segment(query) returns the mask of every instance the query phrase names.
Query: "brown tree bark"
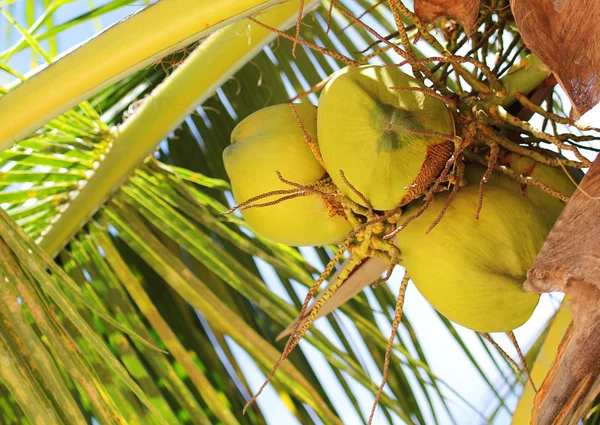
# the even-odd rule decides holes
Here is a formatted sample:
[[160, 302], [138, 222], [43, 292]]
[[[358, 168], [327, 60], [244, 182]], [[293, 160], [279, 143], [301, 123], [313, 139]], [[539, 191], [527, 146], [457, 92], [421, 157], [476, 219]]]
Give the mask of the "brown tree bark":
[[532, 425], [575, 425], [587, 412], [600, 391], [600, 157], [598, 157], [584, 178], [579, 188], [571, 198], [543, 246], [533, 266], [529, 271], [525, 290], [538, 293], [560, 291], [572, 296], [573, 322], [564, 337], [553, 365], [535, 399], [532, 414]]

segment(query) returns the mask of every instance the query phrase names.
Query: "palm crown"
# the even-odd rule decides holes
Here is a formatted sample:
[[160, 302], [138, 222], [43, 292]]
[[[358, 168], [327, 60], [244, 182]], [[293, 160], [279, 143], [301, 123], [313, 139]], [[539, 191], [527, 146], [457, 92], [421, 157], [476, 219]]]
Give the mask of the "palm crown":
[[[325, 1], [305, 1], [300, 35], [304, 45], [294, 46], [299, 1], [160, 1], [57, 60], [61, 36], [77, 25], [99, 24], [101, 18], [137, 3], [127, 0], [113, 0], [60, 22], [59, 16], [69, 1], [17, 2], [1, 1], [10, 41], [1, 44], [0, 67], [8, 81], [0, 98], [0, 203], [0, 270], [6, 284], [1, 285], [0, 319], [0, 423], [5, 424], [240, 424], [282, 423], [272, 417], [270, 402], [252, 404], [244, 416], [241, 411], [256, 387], [257, 370], [266, 375], [279, 358], [283, 344], [275, 341], [278, 334], [294, 321], [303, 303], [301, 298], [338, 249], [332, 246], [299, 250], [254, 235], [239, 216], [220, 214], [231, 207], [230, 189], [221, 155], [237, 122], [259, 109], [304, 94], [302, 101], [317, 103], [311, 88], [348, 62], [391, 64], [402, 61], [391, 47], [377, 41], [371, 33]], [[349, 417], [366, 424], [369, 406], [377, 392], [396, 301], [397, 282], [361, 292], [307, 333], [305, 349], [294, 351], [271, 381], [283, 405], [299, 423], [341, 424]], [[409, 314], [404, 316], [393, 349], [378, 423], [464, 423], [464, 417], [490, 424], [514, 413], [516, 395], [526, 386], [524, 379], [477, 334], [466, 333], [439, 315], [445, 337], [453, 340], [489, 392], [488, 406], [478, 406], [442, 379], [428, 365], [433, 354], [422, 348], [422, 334]], [[475, 54], [499, 58], [494, 72], [501, 78], [524, 54], [516, 29], [492, 9], [483, 9], [478, 22], [483, 31], [501, 31], [508, 42], [480, 43]], [[343, 5], [382, 35], [398, 31], [389, 4], [364, 0], [346, 0]], [[26, 54], [49, 65], [26, 76], [13, 66], [12, 56]], [[532, 367], [550, 328], [544, 322], [525, 358]], [[457, 52], [468, 38], [462, 27], [455, 28], [449, 48]], [[448, 64], [427, 63], [424, 72], [448, 75]], [[415, 57], [436, 56], [435, 47], [413, 45]], [[467, 69], [473, 87], [487, 79], [483, 72]], [[404, 15], [410, 40], [420, 37], [417, 27]], [[537, 68], [533, 79], [543, 81], [548, 73]], [[451, 77], [447, 83], [451, 90], [461, 91]], [[322, 381], [323, 369], [336, 384]], [[558, 109], [559, 97], [548, 103]]]

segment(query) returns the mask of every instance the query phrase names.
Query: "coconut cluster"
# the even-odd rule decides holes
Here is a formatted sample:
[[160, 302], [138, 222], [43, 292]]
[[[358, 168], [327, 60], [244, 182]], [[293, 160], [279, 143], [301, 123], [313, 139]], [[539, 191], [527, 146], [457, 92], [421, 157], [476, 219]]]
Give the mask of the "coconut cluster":
[[[291, 108], [287, 105], [275, 105], [255, 112], [237, 125], [231, 135], [231, 145], [225, 149], [223, 155], [225, 168], [232, 184], [232, 191], [236, 202], [242, 203], [262, 194], [272, 192], [276, 195], [272, 198], [265, 198], [264, 204], [271, 202], [279, 195], [291, 189], [279, 178], [278, 173], [287, 180], [306, 186], [312, 185], [323, 179], [327, 174], [311, 150]], [[352, 229], [344, 215], [330, 209], [324, 200], [318, 194], [294, 198], [261, 208], [251, 208], [242, 211], [243, 217], [254, 232], [273, 241], [294, 246], [321, 245], [336, 243], [343, 239]], [[317, 108], [308, 104], [299, 104], [294, 107], [304, 130], [314, 141], [317, 137]]]
[[[307, 104], [277, 105], [260, 110], [243, 120], [233, 131], [230, 145], [222, 154], [236, 202], [242, 204], [258, 200], [260, 207], [242, 210], [243, 217], [254, 232], [273, 241], [295, 246], [341, 243], [355, 227], [346, 208], [313, 189], [323, 182], [356, 204], [371, 208], [380, 216], [414, 198], [415, 190], [431, 183], [445, 166], [453, 151], [454, 120], [445, 102], [428, 94], [419, 81], [395, 68], [361, 66], [342, 69], [333, 76], [321, 93], [318, 108]], [[397, 235], [396, 244], [401, 250], [402, 261], [418, 290], [441, 314], [459, 324], [481, 332], [508, 331], [520, 326], [530, 317], [538, 301], [538, 295], [524, 292], [522, 284], [542, 244], [565, 205], [537, 187], [526, 187], [502, 174], [492, 173], [485, 187], [485, 200], [478, 220], [473, 215], [480, 202], [479, 183], [487, 170], [476, 164], [467, 164], [464, 177], [469, 184], [459, 190], [451, 203], [447, 204], [449, 193], [438, 193], [431, 204]], [[566, 195], [571, 195], [576, 187], [562, 170], [537, 163], [528, 158], [513, 154], [505, 159], [512, 170], [540, 181]], [[416, 199], [404, 207], [403, 215], [411, 217], [420, 210], [423, 201]], [[442, 209], [446, 208], [444, 217], [432, 231], [427, 231]]]
[[[321, 94], [318, 108], [305, 104], [296, 104], [295, 109], [302, 126], [300, 127], [289, 105], [277, 105], [260, 110], [243, 120], [232, 132], [230, 145], [223, 153], [225, 167], [232, 184], [233, 193], [237, 203], [243, 203], [260, 194], [271, 192], [278, 195], [291, 188], [278, 177], [277, 171], [287, 180], [308, 186], [328, 176], [341, 192], [357, 203], [382, 211], [395, 208], [410, 191], [411, 185], [430, 180], [442, 169], [452, 151], [452, 142], [428, 133], [454, 134], [452, 115], [443, 101], [420, 92], [399, 91], [394, 88], [424, 88], [420, 82], [397, 69], [375, 66], [346, 67], [334, 75]], [[255, 232], [274, 241], [294, 246], [327, 244], [339, 242], [352, 230], [342, 209], [313, 194], [264, 208], [253, 208], [242, 211], [245, 220]], [[306, 141], [307, 135], [318, 147], [323, 160], [321, 165]], [[359, 197], [342, 179], [341, 169], [347, 180], [364, 198]]]

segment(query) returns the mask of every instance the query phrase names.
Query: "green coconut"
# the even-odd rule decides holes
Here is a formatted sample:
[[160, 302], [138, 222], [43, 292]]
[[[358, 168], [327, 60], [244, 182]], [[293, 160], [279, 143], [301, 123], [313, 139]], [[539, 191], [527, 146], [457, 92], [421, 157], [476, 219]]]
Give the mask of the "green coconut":
[[[526, 177], [530, 177], [567, 196], [571, 196], [576, 188], [575, 182], [579, 181], [581, 177], [573, 170], [566, 170], [561, 167], [554, 167], [539, 163], [530, 158], [514, 153], [510, 153], [503, 158], [502, 162], [518, 174]], [[498, 172], [493, 172], [486, 184], [486, 188], [490, 185], [500, 186], [518, 193], [536, 206], [545, 220], [553, 226], [565, 207], [564, 202], [535, 186], [524, 184]], [[465, 168], [465, 177], [470, 184], [479, 184], [485, 172], [486, 168], [478, 164], [467, 164]]]
[[[237, 203], [242, 203], [253, 197], [272, 191], [293, 189], [278, 178], [276, 170], [287, 180], [304, 185], [310, 185], [316, 183], [326, 175], [326, 171], [317, 160], [306, 141], [289, 105], [285, 104], [264, 108], [250, 115], [236, 126], [231, 135], [231, 145], [224, 150], [223, 158], [226, 171], [231, 181], [233, 195]], [[254, 232], [271, 240], [293, 246], [322, 245], [339, 242], [352, 229], [346, 218], [316, 195], [293, 198], [267, 207], [246, 209], [242, 211], [243, 217]], [[306, 131], [316, 142], [317, 136], [317, 107], [298, 103], [295, 107]], [[259, 201], [263, 203], [275, 200], [281, 196], [274, 196]]]
[[408, 192], [407, 187], [415, 183], [428, 182], [440, 172], [452, 152], [453, 144], [443, 137], [414, 133], [419, 132], [439, 133], [450, 136], [454, 136], [454, 126], [451, 112], [442, 100], [421, 92], [393, 90], [393, 87], [416, 88], [424, 87], [419, 81], [397, 69], [370, 65], [341, 69], [327, 84], [320, 97], [318, 113], [318, 132], [320, 148], [326, 167], [335, 184], [348, 196], [356, 202], [362, 203], [361, 199], [345, 184], [340, 175], [339, 170], [343, 171], [348, 181], [362, 193], [376, 210], [394, 209]]
[[[449, 319], [456, 323], [479, 332], [502, 332], [511, 330], [523, 324], [532, 314], [537, 304], [539, 296], [522, 290], [527, 271], [532, 265], [551, 227], [534, 204], [513, 189], [491, 184], [486, 187], [484, 201], [479, 220], [474, 218], [479, 199], [479, 185], [471, 184], [459, 191], [440, 222], [426, 235], [426, 231], [438, 216], [449, 195], [445, 193], [438, 194], [423, 214], [411, 222], [397, 235], [397, 243], [402, 253], [403, 263], [417, 288], [436, 310]], [[418, 211], [422, 204], [416, 203], [407, 207], [404, 216], [409, 217]]]

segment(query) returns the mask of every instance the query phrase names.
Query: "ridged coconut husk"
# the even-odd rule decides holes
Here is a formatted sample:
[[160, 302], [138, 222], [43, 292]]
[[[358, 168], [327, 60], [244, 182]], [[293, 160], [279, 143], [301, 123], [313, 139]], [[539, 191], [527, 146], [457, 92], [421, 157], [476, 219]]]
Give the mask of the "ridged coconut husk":
[[427, 149], [425, 159], [419, 173], [413, 181], [410, 188], [403, 199], [411, 199], [423, 192], [424, 186], [432, 182], [435, 178], [442, 170], [452, 154], [454, 147], [453, 143], [449, 142], [443, 142], [441, 143], [429, 145]]
[[474, 29], [473, 27], [477, 19], [480, 5], [480, 0], [415, 0], [414, 8], [417, 16], [423, 21], [427, 23], [435, 21], [441, 17], [452, 17], [459, 21], [464, 28], [467, 34], [471, 35]]

